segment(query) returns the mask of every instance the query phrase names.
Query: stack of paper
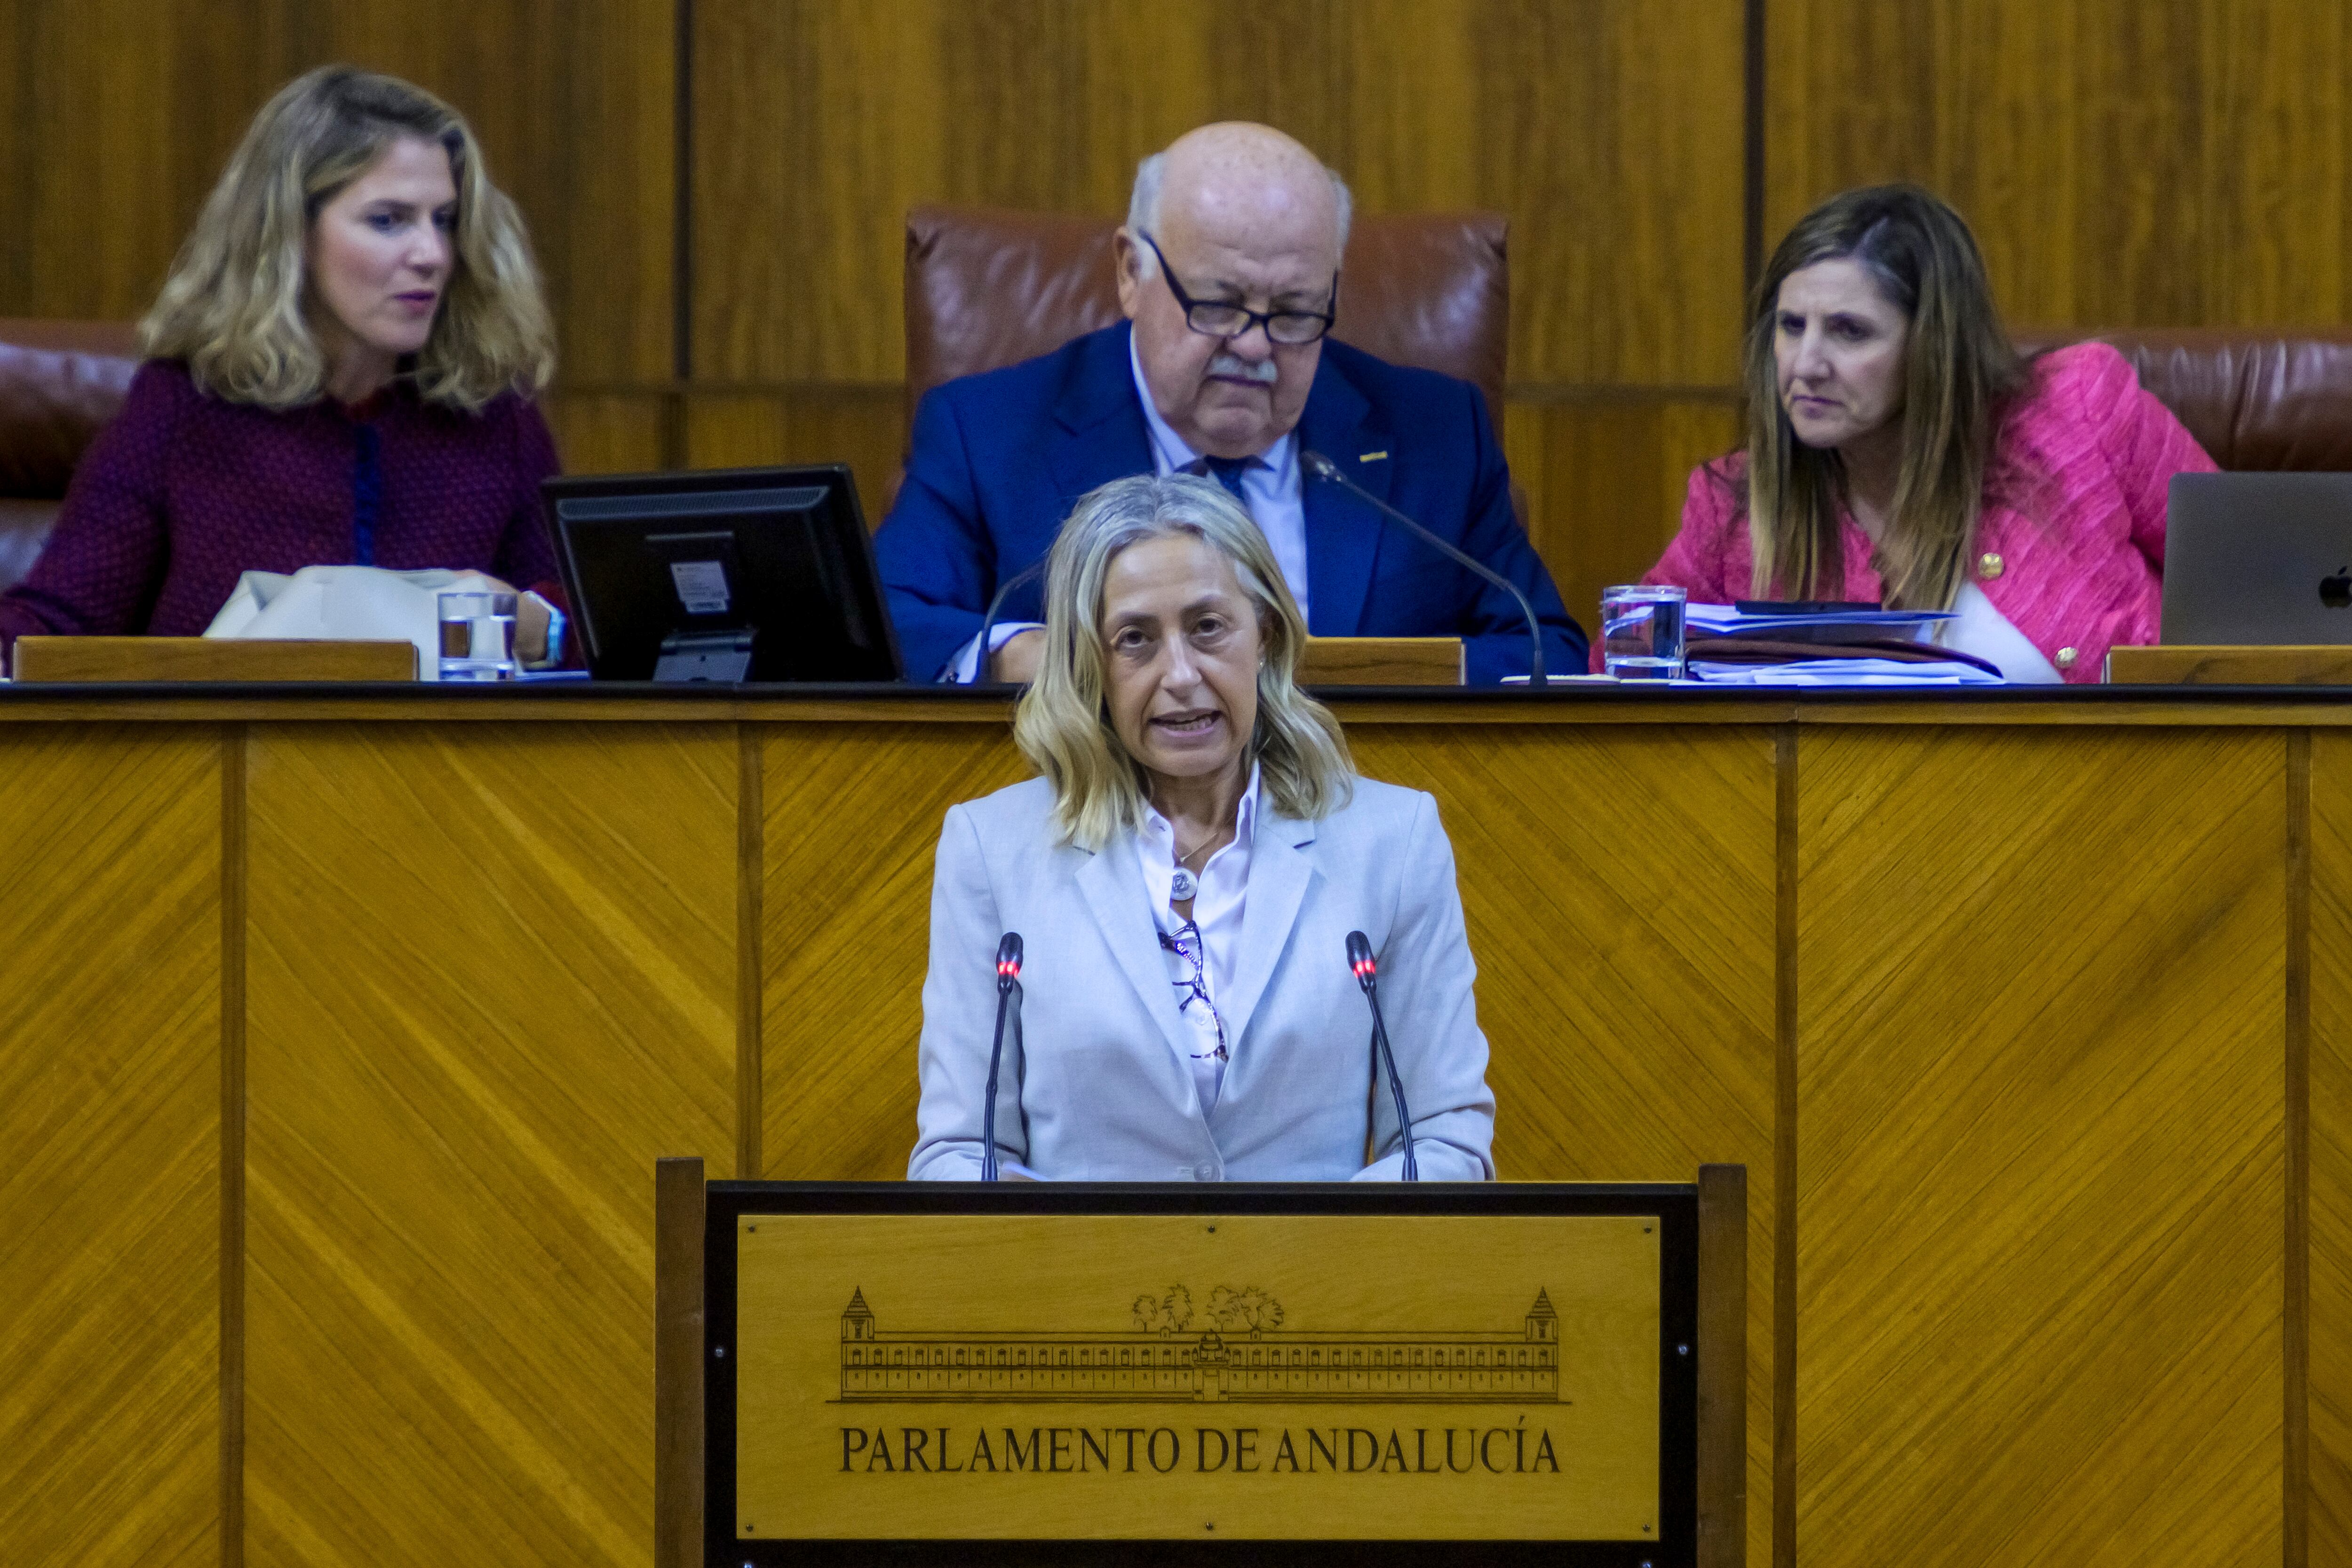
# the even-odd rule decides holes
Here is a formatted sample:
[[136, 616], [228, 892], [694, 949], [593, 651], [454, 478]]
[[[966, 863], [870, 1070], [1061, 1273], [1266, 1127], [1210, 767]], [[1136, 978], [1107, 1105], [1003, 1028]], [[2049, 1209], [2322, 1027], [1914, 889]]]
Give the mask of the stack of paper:
[[1916, 662], [1862, 657], [1810, 659], [1777, 664], [1721, 664], [1695, 659], [1687, 664], [1689, 679], [1708, 684], [1766, 686], [1891, 685], [1990, 685], [2004, 684], [2000, 678], [1973, 665], [1955, 661]]
[[1834, 610], [1803, 613], [1747, 613], [1731, 605], [1693, 603], [1686, 606], [1685, 623], [1687, 635], [1740, 635], [1769, 638], [1775, 641], [1833, 642], [1852, 636], [1912, 638], [1934, 622], [1954, 619], [1954, 612], [1916, 610]]

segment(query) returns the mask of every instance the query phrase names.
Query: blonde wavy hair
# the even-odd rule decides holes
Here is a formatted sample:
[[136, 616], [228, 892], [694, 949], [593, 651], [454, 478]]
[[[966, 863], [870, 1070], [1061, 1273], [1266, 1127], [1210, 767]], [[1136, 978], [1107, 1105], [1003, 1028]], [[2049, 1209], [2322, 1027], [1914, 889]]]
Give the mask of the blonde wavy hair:
[[508, 390], [534, 392], [546, 385], [554, 369], [554, 337], [523, 223], [514, 204], [490, 183], [478, 144], [463, 118], [435, 96], [391, 77], [331, 65], [309, 72], [283, 88], [259, 112], [207, 200], [139, 335], [143, 355], [184, 361], [197, 387], [230, 401], [283, 410], [316, 400], [328, 366], [307, 317], [309, 232], [320, 209], [402, 137], [415, 137], [446, 149], [457, 191], [450, 275], [429, 337], [408, 374], [425, 400], [473, 412]]
[[1294, 675], [1307, 636], [1305, 622], [1262, 533], [1229, 493], [1213, 480], [1184, 476], [1114, 480], [1080, 500], [1053, 545], [1048, 563], [1045, 652], [1035, 678], [1015, 708], [1015, 743], [1055, 790], [1054, 821], [1062, 841], [1099, 852], [1118, 831], [1140, 824], [1147, 793], [1144, 769], [1128, 752], [1111, 723], [1107, 698], [1106, 650], [1099, 629], [1106, 579], [1112, 559], [1131, 544], [1189, 534], [1225, 555], [1255, 612], [1264, 655], [1256, 681], [1258, 712], [1249, 751], [1260, 768], [1261, 787], [1279, 813], [1300, 821], [1322, 818], [1351, 799], [1354, 765], [1339, 724], [1328, 709], [1298, 689]]

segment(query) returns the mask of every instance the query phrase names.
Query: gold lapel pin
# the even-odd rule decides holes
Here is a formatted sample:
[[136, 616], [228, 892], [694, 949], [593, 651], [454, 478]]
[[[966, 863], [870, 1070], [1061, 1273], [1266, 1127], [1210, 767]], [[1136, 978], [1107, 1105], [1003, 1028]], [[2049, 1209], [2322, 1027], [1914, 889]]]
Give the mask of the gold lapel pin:
[[1360, 457], [1360, 462], [1370, 462], [1387, 459], [1390, 454], [1385, 450], [1364, 453]]

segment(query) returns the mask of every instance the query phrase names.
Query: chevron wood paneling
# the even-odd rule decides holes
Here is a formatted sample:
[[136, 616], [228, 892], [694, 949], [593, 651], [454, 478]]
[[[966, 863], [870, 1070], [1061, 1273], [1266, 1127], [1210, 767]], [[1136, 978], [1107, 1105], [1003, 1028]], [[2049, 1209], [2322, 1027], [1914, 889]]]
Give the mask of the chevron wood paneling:
[[658, 381], [672, 374], [676, 0], [351, 0], [330, 6], [292, 0], [0, 0], [0, 114], [11, 135], [0, 146], [0, 314], [131, 319], [151, 307], [174, 253], [256, 111], [289, 78], [334, 60], [397, 74], [446, 98], [476, 127], [492, 178], [519, 203], [538, 255], [569, 378], [592, 382]]
[[1349, 180], [1364, 212], [1496, 208], [1512, 217], [1512, 371], [1519, 381], [1665, 386], [1727, 383], [1737, 350], [1742, 284], [1742, 7], [1727, 0], [1234, 0], [1157, 7], [1083, 0], [695, 0], [692, 323], [698, 375], [732, 381], [895, 382], [903, 375], [903, 214], [924, 201], [1123, 214], [1137, 162], [1192, 126], [1221, 119], [1261, 120], [1297, 135]]
[[2309, 1561], [2315, 1564], [2352, 1563], [2352, 737], [2324, 731], [2311, 737], [2311, 788], [2309, 1103]]
[[2279, 731], [1908, 730], [1803, 731], [1800, 748], [1796, 1542], [1810, 1565], [2276, 1564], [2282, 1557], [2285, 742]]
[[975, 724], [764, 726], [762, 1095], [764, 1176], [775, 1179], [902, 1179], [915, 1139], [917, 1062], [935, 850], [945, 810], [1033, 775], [1001, 715]]
[[2120, 326], [2337, 323], [2352, 309], [2345, 169], [2352, 140], [2352, 37], [2343, 7], [2285, 0], [1768, 0], [1764, 112], [1768, 251], [1809, 206], [1844, 187], [1898, 178], [1923, 182], [1954, 202], [1977, 227], [1994, 286], [2013, 320]]
[[653, 1161], [661, 1155], [701, 1155], [714, 1177], [733, 1170], [738, 758], [727, 726], [257, 726], [249, 759], [247, 1562], [251, 1563], [638, 1564], [652, 1554]]
[[1523, 522], [1571, 615], [1597, 635], [1599, 601], [1609, 586], [1639, 580], [1679, 532], [1683, 506], [1694, 467], [1738, 445], [1742, 434], [1738, 410], [1727, 396], [1716, 399], [1620, 398], [1548, 402], [1514, 399], [1506, 405], [1505, 443], [1511, 476], [1523, 502]]
[[0, 730], [5, 824], [0, 836], [0, 1563], [196, 1564], [218, 1560], [220, 1492], [219, 1332], [222, 744], [215, 732], [183, 727], [15, 727]]
[[819, 386], [747, 392], [698, 392], [684, 401], [685, 467], [708, 468], [840, 462], [850, 465], [868, 528], [879, 528], [892, 503], [906, 448], [903, 388], [895, 383], [877, 386]]
[[1704, 1161], [1748, 1166], [1749, 1562], [1769, 1563], [1773, 1410], [1775, 801], [1773, 740], [1766, 730], [1353, 725], [1349, 738], [1364, 774], [1433, 793], [1454, 851], [1496, 1101], [1496, 1160], [1504, 1179], [1689, 1181]]

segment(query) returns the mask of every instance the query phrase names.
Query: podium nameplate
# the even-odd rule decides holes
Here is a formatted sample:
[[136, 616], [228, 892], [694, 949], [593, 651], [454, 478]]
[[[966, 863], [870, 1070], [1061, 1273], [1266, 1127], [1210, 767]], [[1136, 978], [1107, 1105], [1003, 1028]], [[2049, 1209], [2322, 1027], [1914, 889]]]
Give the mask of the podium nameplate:
[[866, 1561], [886, 1543], [910, 1561], [925, 1543], [961, 1542], [959, 1560], [1076, 1561], [1051, 1543], [1191, 1542], [1215, 1557], [1283, 1543], [1287, 1561], [1341, 1560], [1365, 1544], [1491, 1542], [1501, 1557], [1659, 1568], [1695, 1562], [1698, 1205], [1692, 1186], [1160, 1187], [710, 1183], [706, 1219], [706, 1562], [751, 1564]]

